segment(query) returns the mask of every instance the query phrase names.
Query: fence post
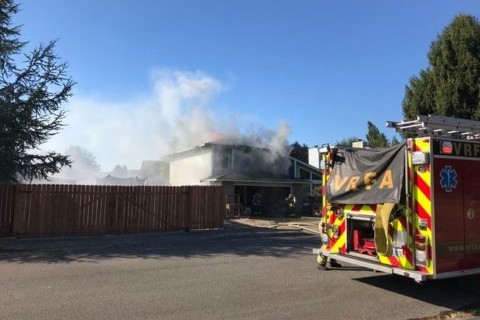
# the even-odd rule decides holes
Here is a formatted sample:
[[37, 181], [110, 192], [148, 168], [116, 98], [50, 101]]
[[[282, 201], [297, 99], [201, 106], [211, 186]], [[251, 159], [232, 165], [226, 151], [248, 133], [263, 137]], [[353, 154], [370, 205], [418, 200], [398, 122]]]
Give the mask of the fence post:
[[10, 204], [9, 213], [9, 223], [7, 231], [8, 236], [12, 236], [13, 234], [13, 225], [15, 209], [15, 199], [16, 189], [16, 185], [14, 185], [8, 188], [8, 200]]
[[[11, 236], [18, 236], [23, 235], [27, 233], [27, 225], [29, 220], [27, 216], [29, 209], [32, 185], [19, 185], [14, 188], [14, 202], [12, 216], [12, 227]], [[29, 202], [27, 206], [27, 201]]]
[[1, 185], [0, 188], [0, 236], [12, 236], [13, 220], [14, 213], [15, 191], [15, 185]]
[[186, 204], [185, 202], [186, 220], [186, 231], [190, 231], [192, 228], [192, 202], [192, 193], [191, 186], [187, 186], [185, 191], [186, 197], [185, 195]]

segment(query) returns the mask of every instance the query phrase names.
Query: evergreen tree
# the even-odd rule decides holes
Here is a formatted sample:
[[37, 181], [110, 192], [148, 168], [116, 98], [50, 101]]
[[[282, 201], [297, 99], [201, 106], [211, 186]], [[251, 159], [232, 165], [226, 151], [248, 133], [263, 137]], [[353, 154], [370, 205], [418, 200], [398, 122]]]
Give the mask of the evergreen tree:
[[352, 143], [355, 142], [361, 141], [363, 140], [357, 137], [354, 136], [352, 137], [345, 138], [341, 140], [336, 142], [336, 145], [341, 146], [348, 147], [352, 147]]
[[67, 101], [70, 96], [74, 82], [66, 73], [66, 64], [61, 62], [54, 52], [55, 41], [37, 47], [30, 53], [22, 54], [26, 43], [19, 40], [20, 30], [19, 26], [11, 26], [12, 16], [18, 12], [18, 7], [13, 0], [0, 0], [0, 183], [12, 183], [22, 179], [30, 180], [35, 179], [45, 179], [49, 174], [58, 173], [63, 166], [71, 164], [67, 157], [55, 152], [40, 154], [38, 148], [61, 129], [65, 113], [61, 108], [61, 104]]
[[72, 166], [71, 168], [73, 171], [78, 170], [85, 171], [96, 172], [100, 171], [100, 166], [97, 162], [95, 156], [88, 150], [78, 146], [70, 146], [65, 152], [69, 157], [72, 162]]
[[368, 127], [368, 131], [366, 136], [367, 142], [367, 146], [371, 148], [384, 148], [389, 146], [388, 140], [385, 134], [381, 133], [378, 128], [378, 127], [373, 124], [372, 122], [368, 121], [367, 123]]
[[123, 165], [117, 164], [111, 172], [112, 175], [116, 177], [127, 177], [128, 175], [128, 169], [126, 165]]
[[421, 70], [418, 76], [413, 76], [406, 87], [404, 99], [402, 105], [405, 119], [413, 119], [418, 115], [426, 115], [431, 114], [460, 117], [460, 118], [480, 120], [480, 23], [475, 17], [468, 15], [457, 15], [454, 19], [443, 31], [432, 44], [428, 54], [429, 66], [425, 70]]
[[394, 136], [393, 137], [391, 140], [390, 146], [392, 146], [397, 145], [401, 143], [397, 138], [398, 137]]

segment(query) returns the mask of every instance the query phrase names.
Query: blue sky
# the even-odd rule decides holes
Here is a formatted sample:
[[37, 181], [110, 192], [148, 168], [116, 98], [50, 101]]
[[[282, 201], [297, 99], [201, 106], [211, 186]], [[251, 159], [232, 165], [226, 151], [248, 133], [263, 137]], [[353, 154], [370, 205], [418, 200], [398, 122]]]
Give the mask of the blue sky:
[[[74, 1], [56, 0], [18, 0], [21, 10], [13, 22], [22, 25], [22, 38], [34, 45], [57, 38], [57, 54], [69, 63], [69, 72], [77, 83], [74, 98], [65, 106], [69, 111], [68, 127], [47, 146], [63, 151], [70, 144], [80, 145], [93, 153], [105, 170], [117, 163], [139, 168], [141, 159], [154, 159], [169, 151], [160, 144], [178, 145], [188, 142], [166, 131], [183, 125], [190, 136], [206, 138], [201, 132], [221, 124], [215, 131], [230, 131], [239, 132], [277, 130], [286, 122], [290, 130], [287, 139], [313, 146], [353, 136], [364, 138], [369, 119], [392, 138], [394, 131], [383, 128], [386, 120], [402, 120], [401, 105], [407, 80], [428, 65], [427, 54], [430, 44], [457, 13], [467, 13], [480, 17], [480, 1], [413, 1], [365, 1], [221, 0], [139, 0], [135, 1], [91, 0]], [[171, 116], [175, 121], [166, 121]]]

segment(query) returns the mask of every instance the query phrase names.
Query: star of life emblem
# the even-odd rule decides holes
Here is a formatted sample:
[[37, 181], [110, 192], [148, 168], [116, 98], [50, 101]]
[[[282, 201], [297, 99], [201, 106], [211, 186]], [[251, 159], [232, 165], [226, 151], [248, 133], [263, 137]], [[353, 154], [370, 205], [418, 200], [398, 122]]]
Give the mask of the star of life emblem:
[[444, 192], [451, 192], [456, 188], [457, 184], [457, 175], [456, 170], [449, 165], [446, 165], [441, 169], [440, 174], [440, 183], [441, 187], [446, 191]]

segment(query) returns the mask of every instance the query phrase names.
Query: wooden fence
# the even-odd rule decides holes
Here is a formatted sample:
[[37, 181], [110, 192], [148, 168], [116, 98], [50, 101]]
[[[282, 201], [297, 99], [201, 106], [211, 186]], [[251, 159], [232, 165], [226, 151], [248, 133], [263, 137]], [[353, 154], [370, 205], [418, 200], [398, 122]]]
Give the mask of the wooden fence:
[[0, 236], [22, 236], [31, 237], [54, 236], [97, 235], [187, 229], [206, 229], [223, 227], [223, 220], [225, 213], [225, 195], [223, 187], [209, 186], [164, 187], [150, 186], [133, 187], [115, 186], [58, 185], [18, 185], [14, 186], [0, 186]]

